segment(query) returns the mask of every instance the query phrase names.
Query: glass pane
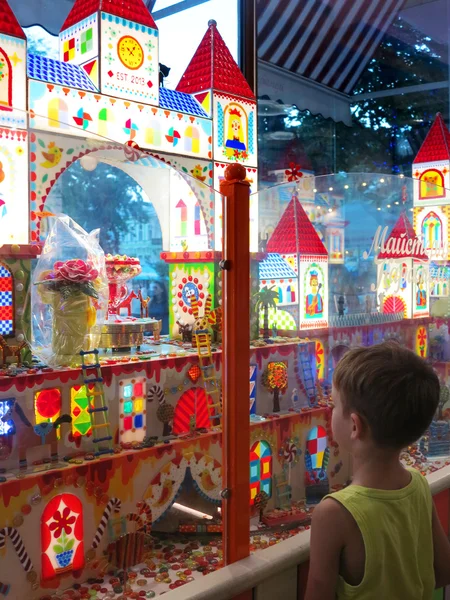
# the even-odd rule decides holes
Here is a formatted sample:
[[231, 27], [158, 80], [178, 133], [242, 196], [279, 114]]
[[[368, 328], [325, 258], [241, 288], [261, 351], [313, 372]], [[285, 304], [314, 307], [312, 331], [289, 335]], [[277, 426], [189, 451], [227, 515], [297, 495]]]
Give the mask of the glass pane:
[[[13, 151], [19, 156], [14, 171], [4, 162], [5, 183], [12, 174], [27, 181], [27, 170], [20, 171], [22, 154], [31, 161], [31, 212], [26, 194], [13, 204], [5, 201], [0, 270], [0, 327], [4, 334], [0, 356], [6, 367], [0, 385], [0, 411], [3, 423], [0, 433], [1, 460], [6, 482], [21, 505], [43, 506], [34, 518], [26, 508], [21, 512], [33, 537], [23, 536], [27, 551], [43, 559], [31, 566], [29, 578], [12, 584], [18, 595], [29, 596], [31, 586], [41, 598], [50, 583], [56, 597], [65, 598], [80, 588], [99, 595], [145, 592], [149, 598], [180, 586], [222, 566], [222, 379], [222, 333], [221, 228], [215, 226], [222, 203], [220, 194], [204, 182], [214, 179], [209, 160], [171, 155], [179, 170], [133, 143], [123, 144], [73, 126], [53, 115], [15, 111], [15, 118], [29, 118], [35, 129], [0, 140], [0, 154]], [[26, 474], [35, 481], [37, 492], [30, 501], [28, 488], [16, 487], [17, 478]], [[101, 481], [88, 469], [110, 464]], [[4, 506], [5, 522], [20, 521]], [[33, 351], [17, 355], [25, 338]], [[4, 558], [6, 565], [17, 560], [12, 550]], [[198, 138], [185, 136], [203, 145], [203, 128]], [[24, 209], [25, 225], [15, 217]], [[186, 126], [195, 128], [195, 119]], [[99, 235], [90, 232], [99, 226]], [[26, 392], [20, 385], [26, 379]]]
[[[258, 192], [259, 252], [251, 255], [252, 314], [251, 329], [250, 404], [251, 437], [250, 448], [250, 501], [253, 513], [251, 524], [252, 550], [257, 550], [302, 531], [309, 525], [314, 506], [327, 494], [347, 484], [351, 475], [349, 458], [334, 439], [331, 424], [331, 386], [334, 369], [349, 348], [374, 345], [387, 340], [395, 340], [433, 364], [442, 384], [440, 405], [430, 427], [415, 444], [402, 453], [403, 462], [428, 474], [444, 466], [450, 455], [450, 410], [448, 371], [448, 222], [446, 214], [450, 190], [438, 184], [446, 182], [447, 172], [423, 163], [423, 153], [415, 165], [415, 178], [365, 173], [312, 176], [292, 168], [277, 174], [291, 180]], [[273, 535], [269, 528], [283, 526], [283, 532]]]

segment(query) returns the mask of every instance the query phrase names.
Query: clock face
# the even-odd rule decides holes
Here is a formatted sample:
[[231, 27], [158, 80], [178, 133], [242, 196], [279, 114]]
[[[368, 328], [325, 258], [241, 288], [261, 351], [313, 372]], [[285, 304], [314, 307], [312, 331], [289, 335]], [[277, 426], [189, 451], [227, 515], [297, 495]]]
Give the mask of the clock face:
[[119, 40], [117, 48], [119, 58], [123, 65], [129, 69], [134, 70], [138, 69], [142, 66], [144, 59], [144, 52], [142, 47], [136, 39], [131, 36], [124, 36]]

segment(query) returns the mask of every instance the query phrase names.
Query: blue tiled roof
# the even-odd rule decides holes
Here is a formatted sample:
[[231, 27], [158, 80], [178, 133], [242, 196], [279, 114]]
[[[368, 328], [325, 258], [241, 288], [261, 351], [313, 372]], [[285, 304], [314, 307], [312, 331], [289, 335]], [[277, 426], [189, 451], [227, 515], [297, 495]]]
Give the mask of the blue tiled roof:
[[160, 97], [160, 107], [202, 117], [208, 117], [207, 114], [199, 103], [191, 95], [162, 87], [159, 88]]
[[269, 253], [265, 259], [259, 263], [259, 277], [261, 280], [274, 279], [292, 279], [297, 278], [297, 274], [295, 272], [283, 258], [277, 253]]
[[98, 90], [83, 69], [77, 65], [66, 63], [39, 55], [28, 54], [27, 71], [28, 69], [28, 77], [42, 81], [66, 86], [94, 92]]

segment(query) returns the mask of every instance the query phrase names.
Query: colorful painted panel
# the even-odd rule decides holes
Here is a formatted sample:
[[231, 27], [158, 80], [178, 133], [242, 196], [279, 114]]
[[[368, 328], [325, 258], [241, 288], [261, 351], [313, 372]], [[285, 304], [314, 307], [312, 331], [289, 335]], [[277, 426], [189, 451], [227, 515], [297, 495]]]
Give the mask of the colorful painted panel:
[[300, 299], [300, 320], [300, 329], [306, 329], [327, 326], [328, 320], [328, 266], [326, 262], [306, 262], [300, 261], [300, 283], [303, 287], [302, 293]]
[[148, 104], [158, 105], [159, 91], [158, 41], [158, 30], [143, 26], [138, 26], [134, 23], [125, 19], [117, 19], [111, 15], [101, 13], [101, 92], [114, 97], [134, 100]]
[[257, 142], [256, 119], [256, 103], [214, 93], [215, 142], [214, 147], [214, 157], [216, 161], [235, 162], [255, 167], [257, 166]]
[[423, 358], [427, 358], [428, 354], [428, 337], [427, 328], [423, 326], [419, 326], [416, 331], [416, 353]]
[[209, 405], [213, 403], [211, 397], [207, 394], [203, 388], [196, 387], [189, 390], [182, 394], [176, 405], [173, 423], [173, 433], [176, 435], [188, 432], [192, 429], [201, 428], [209, 429], [211, 425]]
[[71, 27], [60, 33], [60, 61], [67, 63], [69, 62], [77, 65], [81, 65], [98, 57], [99, 53], [99, 42], [98, 15], [96, 11], [95, 13]]
[[27, 124], [26, 103], [26, 51], [25, 40], [11, 37], [0, 33], [0, 126], [26, 128]]
[[[5, 244], [28, 244], [28, 225], [29, 221], [28, 206], [28, 183], [26, 174], [28, 173], [28, 132], [0, 127], [0, 245]], [[0, 122], [2, 113], [0, 109]]]
[[94, 407], [93, 399], [91, 396], [91, 401], [87, 396], [86, 384], [81, 386], [75, 386], [71, 388], [71, 406], [72, 428], [72, 435], [75, 437], [90, 436], [92, 433], [92, 429], [91, 418], [88, 409]]
[[14, 317], [13, 294], [13, 281], [12, 274], [6, 266], [0, 263], [0, 335], [6, 337], [14, 334]]
[[146, 434], [146, 378], [134, 378], [132, 379], [125, 379], [120, 382], [120, 410], [119, 433], [119, 440], [124, 443], [139, 442], [143, 440]]
[[84, 566], [83, 521], [83, 513], [82, 504], [78, 497], [72, 494], [62, 494], [53, 498], [47, 505], [41, 517], [42, 577], [44, 581], [66, 572], [79, 570]]
[[250, 450], [250, 504], [253, 505], [256, 496], [260, 491], [264, 491], [268, 496], [270, 498], [272, 494], [272, 451], [270, 445], [265, 440], [261, 440], [254, 443]]
[[325, 358], [326, 360], [324, 344], [321, 340], [313, 340], [315, 344], [315, 352], [316, 366], [317, 376], [318, 380], [323, 380], [325, 375]]
[[326, 430], [321, 426], [316, 426], [308, 433], [306, 448], [310, 455], [311, 459], [312, 469], [321, 469], [324, 461], [324, 454], [327, 447], [327, 439]]
[[[64, 91], [62, 86], [51, 86], [51, 91], [44, 82], [29, 80], [29, 104], [35, 115], [30, 118], [30, 127], [47, 131], [68, 133], [67, 128], [71, 127], [70, 134], [85, 137], [98, 134], [122, 144], [131, 139], [141, 147], [169, 153], [193, 156], [197, 158], [210, 159], [212, 152], [211, 138], [212, 132], [212, 122], [205, 118], [191, 116], [130, 101], [121, 100], [88, 92], [80, 94], [77, 90]], [[192, 127], [196, 127], [199, 133], [199, 143], [189, 146], [185, 141], [189, 138]]]
[[190, 296], [195, 296], [198, 301], [200, 309], [200, 314], [203, 314], [203, 305], [208, 293], [214, 298], [214, 263], [193, 263], [183, 265], [171, 264], [169, 268], [169, 275], [172, 287], [171, 294], [171, 305], [169, 317], [169, 332], [173, 335], [178, 334], [178, 329], [177, 320], [183, 325], [194, 323], [194, 317], [192, 313]]
[[15, 426], [13, 420], [7, 417], [14, 405], [15, 399], [11, 398], [12, 399], [6, 399], [0, 400], [0, 437], [13, 435], [15, 432]]
[[413, 303], [413, 317], [424, 317], [429, 316], [429, 265], [415, 265], [415, 279]]
[[[61, 415], [62, 401], [61, 390], [57, 388], [52, 388], [39, 391], [36, 392], [34, 396], [35, 420], [36, 426], [41, 425], [39, 433], [40, 434], [45, 437], [52, 428], [49, 424], [54, 423]], [[60, 431], [58, 428], [57, 433], [57, 437], [60, 438]]]
[[[246, 167], [247, 175], [246, 179], [250, 184], [250, 252], [258, 252], [259, 229], [258, 228], [258, 196], [255, 192], [257, 188], [258, 178], [256, 167]], [[215, 243], [215, 249], [222, 252], [222, 198], [220, 194], [216, 192], [215, 206], [216, 220]], [[224, 178], [225, 169], [228, 166], [222, 157], [219, 162], [214, 162], [214, 190], [220, 190], [220, 183]]]

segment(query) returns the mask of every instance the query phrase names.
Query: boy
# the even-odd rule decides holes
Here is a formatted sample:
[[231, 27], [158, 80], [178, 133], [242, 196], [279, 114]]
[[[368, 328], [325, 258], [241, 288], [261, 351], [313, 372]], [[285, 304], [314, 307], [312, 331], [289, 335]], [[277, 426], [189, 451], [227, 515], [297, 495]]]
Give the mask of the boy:
[[420, 437], [428, 427], [438, 406], [439, 394], [439, 380], [433, 369], [417, 356], [394, 342], [351, 350], [338, 363], [333, 379], [333, 409], [332, 424], [333, 434], [341, 449], [352, 454], [353, 480], [350, 486], [325, 498], [315, 509], [312, 522], [309, 577], [305, 600], [431, 600], [434, 589], [450, 583], [450, 544], [438, 520], [427, 481], [420, 473], [404, 469], [399, 460], [400, 451]]

